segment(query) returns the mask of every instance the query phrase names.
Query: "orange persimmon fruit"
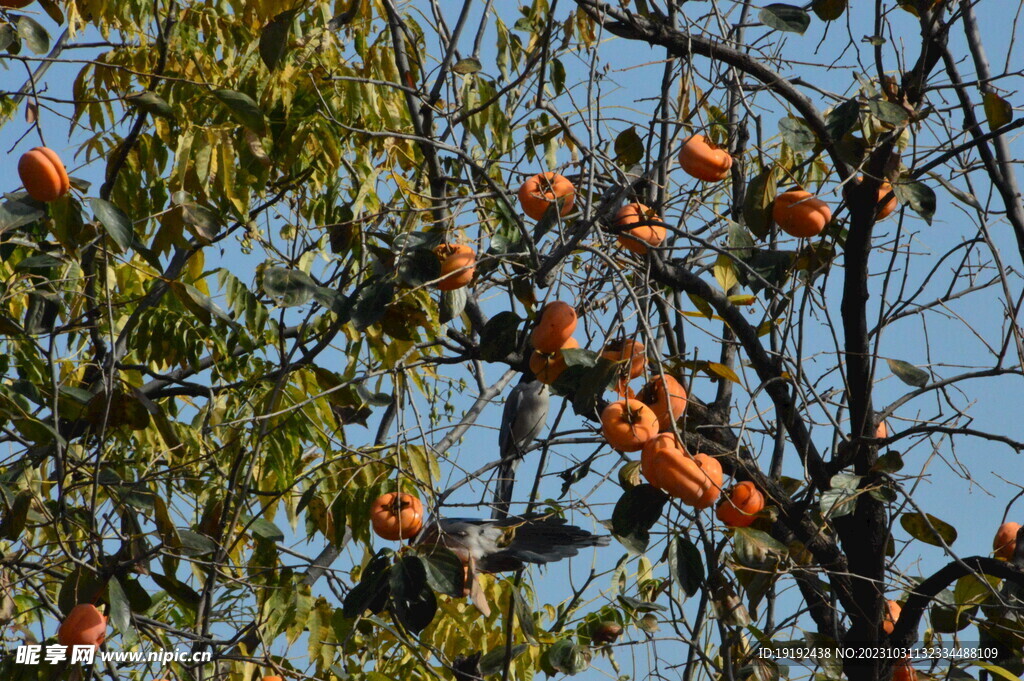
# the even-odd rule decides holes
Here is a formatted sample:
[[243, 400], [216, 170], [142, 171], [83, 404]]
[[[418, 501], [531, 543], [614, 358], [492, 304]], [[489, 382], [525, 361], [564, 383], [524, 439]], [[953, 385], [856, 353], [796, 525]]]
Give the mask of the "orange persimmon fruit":
[[70, 192], [70, 180], [65, 168], [57, 154], [47, 147], [35, 147], [21, 156], [18, 165], [18, 173], [26, 190], [33, 199], [42, 202], [51, 202]]
[[658, 421], [652, 410], [641, 402], [634, 399], [627, 399], [608, 404], [601, 413], [601, 432], [607, 442], [615, 449], [622, 452], [640, 451], [646, 443], [658, 434]]
[[82, 603], [73, 607], [61, 624], [58, 631], [58, 642], [64, 646], [100, 646], [105, 640], [108, 618], [102, 614], [93, 604]]
[[545, 305], [540, 312], [537, 323], [531, 333], [530, 339], [532, 347], [539, 352], [550, 354], [560, 350], [572, 335], [577, 325], [578, 317], [574, 307], [562, 301], [552, 301]]
[[831, 219], [831, 211], [826, 203], [809, 193], [801, 189], [794, 189], [779, 194], [775, 199], [772, 211], [774, 222], [786, 233], [797, 238], [810, 238], [816, 236], [822, 232]]
[[728, 176], [733, 162], [732, 158], [726, 150], [716, 146], [702, 134], [695, 134], [686, 141], [679, 154], [679, 162], [684, 171], [693, 177], [707, 182], [719, 181]]
[[669, 374], [661, 376], [654, 376], [641, 390], [638, 394], [638, 398], [652, 408], [659, 420], [659, 425], [663, 431], [670, 430], [673, 422], [683, 414], [687, 403], [687, 393], [679, 381]]
[[518, 198], [523, 210], [531, 219], [538, 220], [542, 218], [550, 206], [558, 202], [561, 202], [560, 216], [565, 217], [571, 212], [574, 204], [575, 190], [574, 186], [568, 179], [561, 175], [553, 172], [548, 172], [535, 175], [527, 180], [518, 191]]
[[443, 244], [435, 247], [435, 252], [441, 264], [441, 277], [436, 284], [437, 288], [443, 291], [452, 291], [463, 287], [470, 283], [475, 273], [476, 254], [472, 248], [464, 244]]
[[548, 385], [554, 383], [567, 366], [562, 350], [579, 348], [579, 344], [575, 339], [570, 337], [555, 353], [542, 353], [535, 349], [530, 358], [529, 367], [539, 381]]
[[372, 502], [370, 512], [372, 528], [377, 535], [388, 540], [397, 540], [414, 536], [421, 529], [423, 522], [423, 509], [422, 502], [414, 495], [403, 493], [392, 492], [380, 496]]
[[617, 239], [619, 244], [631, 252], [641, 255], [645, 254], [650, 246], [658, 246], [666, 237], [666, 228], [662, 225], [653, 223], [661, 223], [663, 219], [651, 209], [641, 203], [631, 203], [622, 207], [615, 216], [614, 225], [620, 230]]
[[1011, 560], [1015, 553], [1018, 533], [1022, 526], [1015, 522], [1005, 522], [998, 528], [993, 541], [993, 548], [996, 557], [1005, 560]]
[[750, 525], [756, 520], [756, 516], [764, 507], [764, 498], [753, 482], [743, 481], [734, 486], [721, 501], [717, 508], [717, 517], [726, 525], [732, 527], [746, 527]]

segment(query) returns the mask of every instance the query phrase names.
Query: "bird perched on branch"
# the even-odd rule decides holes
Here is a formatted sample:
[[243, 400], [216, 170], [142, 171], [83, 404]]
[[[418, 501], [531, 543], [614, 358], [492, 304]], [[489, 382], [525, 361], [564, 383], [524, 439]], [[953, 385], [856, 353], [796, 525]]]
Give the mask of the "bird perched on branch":
[[420, 548], [438, 544], [452, 551], [462, 562], [466, 569], [464, 595], [469, 595], [478, 609], [486, 615], [491, 611], [476, 579], [477, 574], [522, 570], [527, 564], [546, 564], [577, 555], [583, 548], [609, 545], [609, 535], [595, 535], [556, 517], [532, 515], [523, 517], [510, 517], [498, 520], [459, 518], [434, 519], [422, 528], [412, 543]]
[[498, 467], [492, 517], [499, 520], [507, 517], [515, 482], [515, 471], [519, 463], [525, 455], [527, 449], [546, 424], [549, 406], [549, 397], [548, 386], [535, 379], [531, 380], [525, 374], [520, 382], [511, 392], [505, 403], [499, 435], [499, 447], [501, 459]]

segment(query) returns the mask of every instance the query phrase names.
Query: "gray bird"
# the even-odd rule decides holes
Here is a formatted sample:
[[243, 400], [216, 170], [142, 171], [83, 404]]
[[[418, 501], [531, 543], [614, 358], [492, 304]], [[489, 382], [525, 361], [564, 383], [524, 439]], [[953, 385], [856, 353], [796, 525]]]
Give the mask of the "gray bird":
[[510, 517], [499, 520], [460, 518], [432, 519], [416, 536], [412, 544], [423, 547], [441, 545], [453, 552], [466, 567], [465, 593], [484, 614], [489, 614], [489, 608], [476, 579], [477, 574], [520, 570], [528, 564], [545, 564], [577, 555], [582, 548], [609, 545], [609, 535], [595, 535], [556, 517], [532, 515], [524, 517]]
[[507, 517], [515, 482], [515, 471], [519, 463], [525, 455], [527, 449], [546, 424], [549, 406], [549, 395], [548, 386], [537, 380], [528, 380], [525, 374], [520, 382], [511, 392], [505, 403], [499, 435], [499, 447], [501, 459], [497, 472], [492, 518], [500, 520]]

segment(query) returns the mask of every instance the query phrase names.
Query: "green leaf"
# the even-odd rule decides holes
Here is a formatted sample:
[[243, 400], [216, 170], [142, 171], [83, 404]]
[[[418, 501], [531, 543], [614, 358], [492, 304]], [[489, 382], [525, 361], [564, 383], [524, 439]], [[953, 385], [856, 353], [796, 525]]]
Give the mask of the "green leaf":
[[667, 494], [648, 484], [641, 484], [625, 492], [617, 502], [612, 515], [612, 531], [622, 544], [632, 553], [642, 553], [646, 550], [650, 537], [649, 531], [661, 516], [662, 510], [668, 499]]
[[482, 65], [480, 61], [473, 57], [469, 57], [457, 61], [451, 68], [452, 71], [458, 74], [465, 75], [476, 73], [482, 70]]
[[557, 671], [571, 676], [585, 671], [590, 665], [592, 654], [589, 648], [575, 644], [565, 638], [553, 644], [546, 653], [549, 664]]
[[705, 572], [702, 557], [698, 548], [686, 537], [678, 534], [672, 541], [669, 548], [668, 558], [670, 573], [677, 584], [687, 596], [694, 596], [699, 590], [704, 580]]
[[136, 580], [122, 577], [118, 579], [127, 598], [131, 611], [143, 614], [147, 612], [152, 606], [152, 599], [144, 587]]
[[668, 608], [664, 605], [655, 602], [645, 601], [640, 599], [627, 596], [623, 594], [618, 594], [617, 599], [622, 606], [627, 610], [634, 613], [649, 613], [666, 611]]
[[452, 551], [441, 545], [434, 545], [430, 550], [420, 553], [426, 573], [427, 584], [436, 592], [457, 598], [463, 597], [465, 575], [463, 563]]
[[633, 126], [619, 133], [614, 142], [614, 148], [616, 156], [616, 162], [623, 167], [629, 167], [637, 163], [643, 158], [644, 152], [644, 143]]
[[107, 233], [121, 249], [125, 251], [135, 242], [136, 238], [130, 219], [123, 211], [113, 204], [100, 198], [90, 198], [90, 205], [96, 218], [104, 227]]
[[786, 143], [796, 152], [805, 152], [813, 150], [817, 142], [816, 136], [803, 120], [797, 118], [792, 116], [786, 116], [780, 120], [778, 125], [781, 134]]
[[263, 518], [257, 518], [250, 523], [250, 530], [252, 534], [265, 540], [273, 542], [282, 541], [286, 535], [273, 523]]
[[110, 618], [114, 626], [122, 635], [126, 639], [131, 640], [135, 638], [135, 634], [131, 616], [131, 607], [125, 593], [117, 579], [111, 579], [107, 585], [107, 597], [110, 608]]
[[537, 637], [537, 630], [532, 610], [528, 605], [521, 591], [518, 589], [512, 588], [512, 595], [515, 614], [518, 621], [520, 630], [528, 642], [534, 645], [538, 644]]
[[39, 254], [27, 257], [16, 264], [13, 269], [17, 272], [25, 272], [33, 270], [48, 270], [60, 266], [64, 263], [57, 258], [45, 253], [39, 253]]
[[17, 54], [20, 49], [20, 44], [17, 31], [13, 25], [7, 23], [0, 25], [0, 50], [5, 50], [12, 54]]
[[897, 472], [903, 468], [904, 464], [902, 457], [898, 452], [890, 451], [878, 458], [871, 470], [876, 472], [893, 473]]
[[[742, 208], [742, 212], [745, 225], [757, 238], [762, 240], [769, 235], [772, 222], [772, 205], [775, 197], [778, 192], [777, 181], [777, 174], [778, 168], [774, 163], [763, 169], [751, 179], [747, 186]], [[745, 259], [750, 256], [750, 252], [738, 256]]]
[[[504, 642], [480, 658], [478, 664], [480, 678], [498, 674], [503, 671], [505, 663], [505, 646]], [[510, 653], [511, 660], [514, 660], [525, 652], [529, 650], [529, 645], [523, 644], [517, 644], [512, 646]]]
[[63, 13], [57, 4], [55, 0], [38, 0], [38, 3], [52, 20], [55, 24], [59, 26], [64, 24], [65, 18]]
[[594, 351], [583, 348], [569, 348], [561, 351], [566, 363], [567, 367], [580, 366], [588, 368], [596, 366], [600, 356]]
[[810, 25], [810, 15], [800, 7], [782, 3], [772, 3], [761, 9], [759, 13], [760, 21], [771, 28], [781, 31], [798, 33], [802, 35]]
[[354, 297], [351, 318], [356, 330], [362, 332], [381, 319], [386, 311], [387, 305], [391, 303], [394, 298], [394, 287], [390, 282], [377, 280], [357, 292]]
[[888, 359], [887, 362], [890, 369], [901, 381], [910, 386], [921, 388], [928, 384], [930, 376], [927, 372], [909, 363], [902, 360]]
[[761, 566], [768, 560], [784, 559], [788, 554], [788, 548], [783, 544], [763, 531], [748, 527], [733, 528], [734, 542], [734, 551], [737, 561], [743, 565], [753, 567]]
[[177, 529], [176, 532], [179, 539], [182, 553], [187, 556], [193, 557], [211, 554], [216, 550], [217, 546], [215, 542], [204, 535], [185, 529]]
[[857, 490], [841, 487], [835, 487], [823, 492], [819, 502], [819, 507], [822, 515], [828, 518], [837, 518], [847, 515], [855, 509], [857, 494]]
[[[573, 408], [575, 413], [588, 418], [597, 416], [597, 402], [618, 374], [618, 364], [605, 358], [598, 358], [594, 366], [583, 370], [578, 379], [573, 397]], [[563, 373], [567, 373], [571, 370], [567, 368]]]
[[243, 93], [227, 89], [218, 89], [213, 91], [213, 95], [224, 104], [235, 119], [244, 126], [262, 137], [266, 132], [266, 124], [264, 116], [257, 103], [250, 97]]
[[557, 96], [563, 93], [565, 89], [566, 71], [563, 62], [556, 58], [552, 58], [550, 68], [550, 79], [555, 91], [555, 95]]
[[441, 266], [438, 256], [432, 250], [420, 249], [411, 249], [403, 253], [397, 264], [397, 273], [400, 281], [410, 287], [419, 287], [438, 279], [441, 274]]
[[990, 130], [995, 130], [1013, 121], [1013, 108], [1011, 104], [999, 95], [990, 91], [983, 94], [983, 106]]
[[893, 185], [894, 194], [899, 202], [909, 206], [930, 224], [936, 210], [936, 196], [934, 191], [920, 181], [900, 178]]
[[142, 91], [125, 96], [125, 101], [154, 116], [174, 119], [175, 117], [172, 107], [165, 100], [155, 93], [150, 91]]
[[480, 334], [480, 346], [482, 359], [491, 362], [500, 361], [517, 350], [519, 326], [522, 321], [515, 313], [507, 310], [494, 315], [485, 325]]
[[974, 208], [981, 210], [982, 206], [974, 195], [958, 188], [940, 175], [932, 171], [927, 174], [938, 182], [958, 200]]
[[860, 116], [860, 103], [855, 99], [850, 99], [832, 109], [825, 117], [825, 125], [830, 137], [837, 141], [843, 137], [852, 129], [856, 126]]
[[392, 612], [396, 619], [410, 632], [417, 634], [429, 625], [437, 611], [436, 599], [427, 582], [426, 571], [420, 556], [404, 556], [392, 567], [389, 578]]
[[[211, 315], [230, 325], [235, 325], [234, 320], [208, 296], [189, 284], [182, 284], [178, 282], [173, 282], [173, 289], [175, 293], [185, 306], [198, 316], [204, 314]], [[209, 316], [204, 318], [204, 324], [209, 322]], [[182, 291], [185, 295], [178, 295]]]
[[394, 236], [393, 246], [394, 250], [399, 251], [417, 249], [421, 249], [433, 252], [434, 249], [441, 244], [443, 238], [441, 234], [436, 232], [404, 232]]
[[858, 489], [859, 486], [862, 479], [862, 476], [846, 473], [840, 473], [832, 476], [830, 480], [830, 488], [843, 489], [852, 491]]
[[49, 34], [40, 24], [30, 17], [25, 15], [19, 15], [15, 21], [18, 34], [33, 53], [40, 54], [44, 54], [48, 52], [50, 48], [50, 43]]
[[728, 227], [728, 244], [731, 255], [741, 259], [745, 259], [749, 257], [753, 251], [755, 244], [749, 230], [742, 225], [738, 223], [730, 221]]
[[9, 509], [5, 509], [4, 515], [0, 522], [0, 537], [12, 541], [18, 541], [25, 527], [32, 500], [32, 494], [26, 490], [21, 490], [15, 497]]
[[934, 516], [915, 512], [903, 514], [900, 518], [901, 526], [913, 537], [928, 544], [936, 546], [942, 546], [943, 542], [948, 546], [955, 542], [957, 535], [955, 528]]
[[221, 230], [222, 225], [218, 213], [194, 202], [188, 192], [178, 191], [172, 194], [172, 201], [181, 207], [183, 220], [191, 233], [199, 240], [205, 244], [210, 244]]
[[271, 267], [264, 270], [263, 275], [262, 289], [284, 307], [300, 306], [305, 304], [312, 299], [317, 288], [315, 281], [307, 273], [297, 270], [275, 267]]
[[201, 599], [200, 595], [190, 587], [172, 576], [153, 573], [149, 577], [174, 600], [180, 605], [188, 610], [193, 616], [196, 614], [198, 605]]
[[353, 618], [361, 615], [368, 610], [374, 614], [381, 612], [387, 605], [389, 593], [389, 577], [391, 569], [391, 551], [383, 548], [367, 565], [362, 571], [359, 584], [352, 588], [346, 596], [342, 606], [344, 618]]
[[867, 102], [869, 111], [874, 117], [883, 122], [895, 126], [905, 126], [909, 121], [909, 113], [902, 107], [894, 103], [885, 100], [877, 99], [872, 99]]
[[465, 287], [449, 291], [443, 291], [441, 296], [440, 315], [440, 322], [445, 323], [460, 316], [464, 310], [467, 300], [467, 293]]
[[765, 286], [761, 279], [776, 287], [781, 287], [788, 279], [790, 270], [796, 260], [796, 253], [792, 251], [764, 250], [756, 250], [745, 260], [747, 264], [760, 278], [748, 277], [748, 285], [755, 293], [763, 290]]
[[1020, 677], [1016, 674], [999, 665], [985, 661], [979, 660], [971, 660], [970, 663], [1006, 680], [1007, 681], [1020, 681]]
[[826, 21], [832, 21], [841, 17], [847, 8], [847, 4], [848, 0], [813, 0], [812, 5], [812, 9], [819, 19]]
[[293, 9], [278, 14], [267, 24], [261, 30], [259, 42], [259, 55], [270, 72], [275, 70], [287, 52], [292, 23], [297, 10]]
[[61, 584], [58, 599], [58, 607], [62, 613], [67, 614], [79, 603], [95, 603], [100, 600], [105, 589], [105, 584], [98, 580], [93, 570], [75, 566]]

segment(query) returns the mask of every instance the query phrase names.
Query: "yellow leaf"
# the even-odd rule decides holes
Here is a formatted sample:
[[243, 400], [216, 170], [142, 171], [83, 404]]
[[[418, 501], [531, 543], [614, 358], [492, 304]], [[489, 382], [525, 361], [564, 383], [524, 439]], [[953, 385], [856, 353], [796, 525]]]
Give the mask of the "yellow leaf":
[[728, 297], [728, 300], [733, 304], [739, 306], [746, 306], [753, 305], [756, 301], [756, 296], [749, 294], [736, 294]]
[[739, 378], [731, 368], [723, 364], [714, 362], [708, 362], [708, 369], [714, 374], [738, 384], [741, 383]]
[[714, 268], [714, 274], [715, 278], [724, 291], [727, 292], [738, 283], [738, 280], [734, 264], [728, 256], [722, 254], [717, 257]]
[[1013, 120], [1013, 108], [1011, 104], [994, 92], [986, 92], [983, 97], [983, 106], [990, 129], [994, 130], [1003, 126], [1009, 123]]
[[700, 312], [700, 315], [704, 316], [710, 319], [713, 317], [713, 312], [709, 303], [698, 296], [689, 293], [688, 296]]
[[1020, 677], [1000, 666], [983, 661], [977, 660], [971, 663], [989, 671], [994, 674], [999, 676], [1009, 681], [1021, 681]]

